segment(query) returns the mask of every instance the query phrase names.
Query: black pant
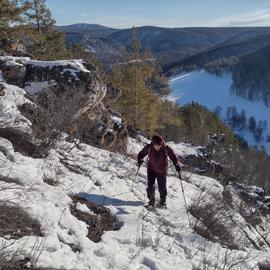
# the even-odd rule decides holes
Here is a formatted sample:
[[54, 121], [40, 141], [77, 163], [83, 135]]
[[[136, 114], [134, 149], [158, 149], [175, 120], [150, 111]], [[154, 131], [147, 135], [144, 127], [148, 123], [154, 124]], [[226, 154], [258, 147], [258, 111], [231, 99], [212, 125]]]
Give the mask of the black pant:
[[148, 170], [147, 174], [148, 180], [147, 194], [149, 201], [150, 204], [154, 204], [155, 200], [155, 181], [157, 178], [159, 192], [160, 194], [160, 201], [161, 203], [165, 203], [166, 201], [167, 192], [166, 183], [166, 175], [160, 175], [155, 173], [155, 172]]

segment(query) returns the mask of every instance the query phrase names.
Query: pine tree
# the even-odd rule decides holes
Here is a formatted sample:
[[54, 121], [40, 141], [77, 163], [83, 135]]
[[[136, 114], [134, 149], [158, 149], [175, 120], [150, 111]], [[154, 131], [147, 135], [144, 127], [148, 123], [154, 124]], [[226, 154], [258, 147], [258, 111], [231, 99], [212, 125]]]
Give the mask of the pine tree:
[[256, 122], [255, 118], [253, 116], [249, 118], [248, 125], [248, 129], [253, 133], [255, 133], [257, 125]]
[[113, 70], [111, 79], [114, 85], [122, 90], [122, 96], [114, 105], [115, 109], [119, 110], [125, 118], [127, 122], [130, 131], [135, 132], [139, 129], [144, 132], [150, 135], [154, 133], [158, 126], [157, 118], [158, 112], [158, 98], [153, 93], [151, 87], [151, 83], [148, 79], [153, 75], [154, 69], [153, 65], [150, 60], [151, 56], [149, 52], [141, 53], [140, 49], [140, 45], [135, 28], [133, 31], [132, 52], [127, 56], [127, 62], [121, 65], [116, 65]]
[[23, 22], [23, 20], [22, 13], [26, 10], [28, 6], [24, 3], [22, 1], [16, 0], [0, 0], [0, 40], [7, 38], [16, 38], [19, 32], [19, 28], [18, 24]]
[[65, 58], [70, 56], [67, 51], [65, 45], [65, 35], [60, 32], [54, 31], [53, 26], [55, 21], [52, 17], [50, 10], [46, 7], [46, 0], [28, 0], [27, 3], [29, 7], [28, 11], [25, 14], [28, 19], [30, 32], [33, 39], [35, 43], [30, 49], [34, 56], [35, 56], [39, 59], [53, 60], [59, 58]]
[[240, 120], [240, 129], [246, 129], [247, 125], [247, 122], [246, 113], [244, 109], [241, 111]]
[[68, 49], [69, 53], [70, 53], [72, 58], [75, 59], [83, 59], [89, 63], [91, 64], [95, 64], [96, 66], [100, 67], [101, 65], [94, 54], [80, 45], [73, 43]]
[[159, 70], [150, 52], [148, 51], [141, 52], [141, 49], [138, 34], [134, 27], [132, 38], [132, 50], [127, 56], [126, 62], [114, 66], [110, 80], [113, 85], [122, 90], [122, 95], [112, 106], [121, 113], [126, 120], [129, 131], [134, 132], [139, 130], [150, 136], [158, 132], [166, 138], [173, 140], [179, 140], [181, 132], [181, 117], [180, 108], [174, 103], [161, 99], [162, 95], [160, 88], [164, 93], [168, 93], [168, 87], [167, 80], [159, 74]]
[[172, 140], [177, 142], [181, 140], [180, 139], [184, 137], [184, 133], [182, 117], [181, 110], [179, 106], [175, 103], [165, 99], [160, 99], [159, 101], [158, 116], [158, 130], [157, 128], [158, 133], [168, 140]]
[[217, 105], [213, 111], [216, 116], [221, 117], [222, 109], [222, 108], [219, 104], [218, 107]]

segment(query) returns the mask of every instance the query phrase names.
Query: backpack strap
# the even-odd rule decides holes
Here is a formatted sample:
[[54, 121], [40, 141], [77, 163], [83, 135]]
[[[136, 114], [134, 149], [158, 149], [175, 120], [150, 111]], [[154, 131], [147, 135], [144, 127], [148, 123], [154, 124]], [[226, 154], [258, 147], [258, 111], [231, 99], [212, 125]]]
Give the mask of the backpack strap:
[[[168, 154], [168, 150], [167, 146], [168, 148], [167, 144], [164, 143], [164, 149], [166, 157], [168, 158], [169, 152]], [[148, 149], [148, 158], [149, 160], [149, 156], [151, 151], [151, 144], [149, 144]]]
[[166, 157], [168, 157], [169, 153], [168, 154], [168, 150], [167, 146], [168, 148], [167, 144], [164, 143], [164, 148], [165, 146], [164, 150], [165, 150]]
[[151, 151], [151, 144], [149, 144], [148, 147], [148, 159]]

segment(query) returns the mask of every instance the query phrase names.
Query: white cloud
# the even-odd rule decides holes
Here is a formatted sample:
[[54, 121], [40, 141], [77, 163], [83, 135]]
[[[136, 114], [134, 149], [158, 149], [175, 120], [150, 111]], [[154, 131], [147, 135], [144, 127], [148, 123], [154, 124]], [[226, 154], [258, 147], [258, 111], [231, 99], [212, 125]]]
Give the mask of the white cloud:
[[85, 23], [94, 23], [103, 25], [120, 29], [124, 29], [133, 27], [134, 26], [138, 27], [141, 26], [148, 26], [167, 27], [171, 28], [176, 27], [183, 27], [203, 25], [201, 22], [197, 23], [195, 21], [192, 23], [186, 21], [182, 19], [174, 18], [170, 18], [162, 17], [164, 18], [146, 17], [141, 17], [133, 15], [129, 15], [123, 16], [125, 15], [117, 16], [113, 15], [107, 16], [109, 15], [99, 14], [100, 15], [95, 14], [94, 16], [89, 16], [89, 19], [82, 21]]
[[89, 14], [87, 13], [83, 13], [82, 12], [81, 17], [85, 17], [83, 18], [88, 17], [89, 17]]
[[150, 16], [148, 17], [141, 16], [140, 18], [137, 14], [121, 15], [107, 15], [100, 13], [96, 12], [91, 14], [86, 12], [81, 14], [81, 18], [79, 20], [80, 23], [92, 23], [99, 24], [120, 29], [126, 28], [130, 28], [134, 26], [145, 26], [147, 25], [165, 27], [196, 27], [200, 26], [205, 27], [222, 27], [237, 26], [241, 27], [246, 26], [270, 26], [270, 9], [261, 9], [252, 12], [239, 14], [231, 16], [226, 16], [207, 21], [199, 21], [193, 20], [187, 21], [181, 18], [170, 18], [166, 17], [158, 18]]
[[235, 15], [234, 16], [230, 16], [222, 17], [217, 19], [212, 22], [212, 26], [270, 26], [270, 9], [262, 9], [253, 12]]
[[153, 18], [146, 18], [130, 16], [111, 16], [101, 15], [103, 16], [98, 16], [90, 17], [90, 20], [84, 21], [87, 23], [96, 23], [109, 26], [111, 27], [120, 28], [130, 28], [133, 26], [137, 26], [154, 25], [156, 26], [161, 25], [164, 27], [172, 27], [177, 25], [177, 23], [175, 22], [168, 22], [168, 20], [164, 20], [163, 22], [160, 22]]

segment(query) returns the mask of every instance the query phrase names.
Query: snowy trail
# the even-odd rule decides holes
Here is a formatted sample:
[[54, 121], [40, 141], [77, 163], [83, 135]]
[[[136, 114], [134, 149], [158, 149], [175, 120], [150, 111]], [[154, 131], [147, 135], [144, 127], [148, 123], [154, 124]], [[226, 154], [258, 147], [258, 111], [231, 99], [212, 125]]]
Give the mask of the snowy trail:
[[[40, 221], [44, 237], [24, 237], [13, 244], [12, 249], [21, 247], [26, 255], [30, 253], [37, 242], [41, 244], [42, 249], [38, 259], [37, 266], [57, 269], [74, 269], [78, 270], [91, 269], [152, 269], [156, 270], [175, 269], [191, 270], [202, 261], [204, 250], [220, 250], [221, 253], [226, 251], [220, 245], [209, 242], [193, 232], [189, 225], [179, 181], [173, 169], [169, 169], [168, 186], [168, 210], [159, 209], [156, 213], [148, 212], [143, 205], [147, 202], [146, 195], [146, 166], [142, 167], [135, 182], [134, 177], [137, 169], [135, 160], [86, 145], [81, 145], [82, 149], [73, 148], [70, 152], [63, 148], [70, 149], [70, 143], [61, 143], [56, 151], [52, 151], [45, 160], [28, 158], [16, 153], [14, 157], [16, 166], [10, 161], [6, 161], [6, 167], [0, 172], [0, 176], [7, 176], [11, 179], [16, 179], [18, 184], [14, 184], [17, 189], [8, 189], [0, 192], [0, 199], [9, 198], [12, 202], [21, 206], [29, 213]], [[89, 200], [108, 207], [124, 224], [119, 231], [108, 231], [103, 234], [102, 239], [99, 243], [94, 243], [87, 238], [87, 225], [71, 214], [69, 207], [71, 203], [70, 195], [78, 193]], [[188, 204], [198, 196], [202, 190], [222, 191], [223, 187], [213, 179], [188, 173], [183, 173], [183, 182]], [[183, 155], [187, 154], [187, 145], [178, 146], [174, 147]], [[49, 186], [44, 180], [53, 179], [59, 182], [58, 186]], [[0, 238], [3, 242], [10, 243], [11, 240]], [[140, 145], [134, 145], [130, 148], [140, 148]], [[71, 246], [75, 246], [77, 251], [73, 251]], [[196, 151], [190, 147], [189, 152]], [[156, 195], [158, 200], [158, 191]]]

